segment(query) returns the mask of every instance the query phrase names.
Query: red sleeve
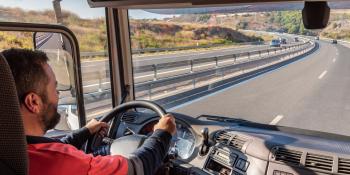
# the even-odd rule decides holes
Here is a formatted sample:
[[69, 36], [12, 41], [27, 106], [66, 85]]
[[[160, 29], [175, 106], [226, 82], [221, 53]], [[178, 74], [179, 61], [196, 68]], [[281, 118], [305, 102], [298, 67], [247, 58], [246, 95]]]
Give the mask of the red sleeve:
[[27, 148], [28, 153], [29, 157], [29, 175], [37, 175], [41, 174], [50, 175], [60, 175], [64, 174], [85, 175], [127, 175], [128, 170], [128, 166], [127, 159], [121, 156], [100, 156], [94, 157], [90, 154], [87, 154], [82, 151], [77, 149], [73, 146], [67, 144], [57, 143], [42, 143], [38, 144], [29, 144]]

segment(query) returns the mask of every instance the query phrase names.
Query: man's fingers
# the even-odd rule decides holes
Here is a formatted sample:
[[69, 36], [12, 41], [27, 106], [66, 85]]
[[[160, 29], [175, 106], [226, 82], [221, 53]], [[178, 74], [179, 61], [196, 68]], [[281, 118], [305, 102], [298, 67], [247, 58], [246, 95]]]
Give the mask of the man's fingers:
[[99, 135], [103, 137], [104, 136], [106, 136], [108, 131], [106, 131], [108, 130], [104, 128], [99, 131]]
[[104, 122], [100, 122], [101, 127], [104, 128], [109, 128], [109, 125], [108, 124]]

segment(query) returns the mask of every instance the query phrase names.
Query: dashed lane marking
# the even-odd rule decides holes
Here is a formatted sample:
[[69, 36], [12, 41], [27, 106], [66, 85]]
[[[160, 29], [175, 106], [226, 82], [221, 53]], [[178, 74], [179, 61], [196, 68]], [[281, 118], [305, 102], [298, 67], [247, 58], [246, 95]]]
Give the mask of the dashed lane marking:
[[283, 115], [279, 115], [275, 117], [270, 123], [270, 125], [276, 125], [279, 121], [283, 119], [285, 117]]
[[326, 71], [322, 72], [322, 73], [318, 78], [318, 79], [322, 79], [327, 73], [327, 71]]

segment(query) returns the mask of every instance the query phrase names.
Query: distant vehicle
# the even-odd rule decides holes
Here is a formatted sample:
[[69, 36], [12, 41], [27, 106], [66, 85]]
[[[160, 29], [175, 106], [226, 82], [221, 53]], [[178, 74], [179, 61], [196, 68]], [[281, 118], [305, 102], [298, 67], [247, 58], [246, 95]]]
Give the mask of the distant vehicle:
[[337, 40], [333, 39], [332, 42], [332, 44], [337, 44]]
[[279, 39], [280, 43], [281, 44], [287, 44], [287, 40], [285, 38], [281, 38]]
[[297, 37], [295, 37], [294, 40], [295, 42], [299, 42], [299, 38]]
[[317, 36], [316, 35], [315, 40], [319, 40], [319, 36]]
[[280, 40], [275, 39], [270, 42], [270, 47], [280, 47], [281, 45], [281, 44]]

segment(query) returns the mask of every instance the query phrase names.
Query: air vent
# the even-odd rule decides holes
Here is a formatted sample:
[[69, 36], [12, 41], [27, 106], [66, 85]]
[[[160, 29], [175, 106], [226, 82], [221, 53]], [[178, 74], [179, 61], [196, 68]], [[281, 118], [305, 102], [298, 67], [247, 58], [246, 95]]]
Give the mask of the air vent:
[[350, 174], [350, 159], [346, 159], [340, 158], [338, 164], [338, 171], [339, 173]]
[[225, 131], [220, 131], [222, 132], [218, 132], [216, 136], [216, 142], [223, 143], [227, 144], [231, 137], [232, 136]]
[[309, 153], [307, 153], [305, 165], [305, 167], [317, 170], [322, 170], [330, 172], [332, 171], [333, 158], [329, 156], [315, 154]]
[[300, 165], [300, 161], [302, 154], [302, 152], [300, 151], [293, 150], [277, 147], [273, 153], [276, 161], [298, 165]]
[[236, 149], [237, 149], [241, 150], [243, 146], [247, 140], [237, 135], [232, 134], [226, 131], [222, 131], [217, 133], [215, 138], [216, 142], [220, 143], [225, 144]]
[[135, 116], [133, 115], [128, 115], [126, 114], [122, 116], [121, 121], [128, 123], [133, 123], [135, 120]]
[[235, 135], [229, 143], [229, 146], [233, 147], [237, 149], [241, 150], [243, 146], [246, 141], [246, 140], [236, 135]]

